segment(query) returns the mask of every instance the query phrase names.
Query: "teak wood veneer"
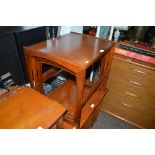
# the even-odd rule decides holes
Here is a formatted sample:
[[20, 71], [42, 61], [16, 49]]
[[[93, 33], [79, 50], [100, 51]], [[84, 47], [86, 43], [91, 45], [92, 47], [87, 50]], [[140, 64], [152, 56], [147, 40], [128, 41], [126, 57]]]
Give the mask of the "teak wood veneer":
[[53, 100], [52, 100], [31, 88], [27, 87], [12, 87], [10, 92], [4, 94], [0, 96], [0, 128], [3, 129], [34, 129], [41, 128], [45, 129], [52, 128], [63, 128], [63, 117], [66, 111], [66, 109], [60, 104]]
[[[63, 105], [67, 108], [67, 112], [64, 118], [65, 122], [65, 128], [90, 128], [93, 123], [97, 118], [99, 111], [100, 102], [105, 94], [106, 90], [106, 83], [114, 50], [114, 42], [86, 35], [79, 34], [75, 33], [71, 33], [66, 35], [55, 38], [54, 40], [50, 39], [30, 46], [24, 47], [25, 56], [27, 67], [27, 71], [29, 76], [29, 80], [33, 88], [44, 94], [43, 83], [46, 79], [50, 78], [59, 72], [64, 71], [71, 75], [65, 82], [65, 83], [60, 86], [47, 95], [48, 97], [57, 101]], [[89, 67], [96, 63], [97, 61], [101, 61], [99, 80], [95, 82], [89, 82], [86, 79], [86, 73]], [[42, 65], [46, 65], [44, 64], [52, 66], [51, 72], [49, 71], [45, 73], [42, 72]]]
[[[101, 105], [101, 109], [105, 112], [106, 112], [119, 118], [139, 128], [155, 128], [155, 65], [152, 63], [147, 62], [135, 59], [130, 57], [115, 53], [113, 58], [108, 80], [107, 84], [108, 92], [104, 98]], [[116, 50], [120, 50], [117, 47]]]

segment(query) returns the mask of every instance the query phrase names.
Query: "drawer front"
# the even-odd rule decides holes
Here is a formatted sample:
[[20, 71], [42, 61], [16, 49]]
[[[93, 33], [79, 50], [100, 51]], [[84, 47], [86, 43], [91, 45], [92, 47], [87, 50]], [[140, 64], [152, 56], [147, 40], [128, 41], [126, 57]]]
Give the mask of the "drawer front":
[[111, 70], [115, 73], [115, 72], [119, 72], [122, 74], [120, 75], [128, 76], [132, 76], [137, 78], [137, 79], [149, 81], [149, 83], [154, 83], [155, 77], [155, 70], [144, 67], [134, 64], [132, 64], [128, 62], [117, 59], [113, 59], [112, 64]]
[[108, 89], [110, 89], [120, 92], [125, 91], [129, 91], [135, 93], [139, 96], [142, 96], [145, 100], [145, 97], [149, 97], [155, 99], [155, 87], [151, 85], [147, 85], [142, 83], [142, 82], [132, 78], [122, 77], [123, 78], [118, 77], [114, 77], [110, 75], [108, 81], [107, 85]]
[[129, 86], [124, 85], [126, 84], [121, 84], [117, 82], [113, 82], [115, 83], [111, 83], [110, 86], [108, 85], [109, 92], [117, 93], [118, 96], [122, 96], [123, 98], [127, 98], [129, 100], [134, 100], [136, 102], [140, 102], [145, 104], [149, 106], [151, 107], [149, 108], [155, 108], [155, 101], [154, 92], [150, 90], [148, 92], [146, 89], [136, 88], [136, 85], [134, 89], [133, 85], [132, 88], [129, 83]]
[[122, 61], [121, 60], [113, 59], [115, 61], [113, 61], [109, 76], [109, 79], [108, 80], [112, 79], [116, 79], [120, 81], [119, 82], [122, 80], [130, 81], [144, 86], [144, 87], [153, 88], [151, 89], [155, 88], [155, 71], [152, 71], [151, 69], [151, 74], [147, 74], [146, 72], [142, 72], [141, 70], [129, 68], [130, 64]]
[[155, 128], [155, 109], [153, 109], [149, 107], [143, 103], [135, 101], [133, 100], [135, 99], [129, 99], [129, 98], [119, 94], [111, 92], [108, 92], [106, 96], [104, 97], [101, 108], [106, 111], [108, 111], [113, 114], [135, 124], [142, 126], [140, 127], [149, 128]]
[[[151, 65], [153, 66], [151, 68], [148, 63], [148, 67], [146, 64], [144, 65], [141, 63], [137, 63], [133, 62], [130, 58], [122, 59], [114, 57], [112, 60], [112, 62], [116, 64], [116, 66], [121, 66], [122, 68], [129, 69], [136, 69], [141, 71], [140, 73], [144, 74], [146, 73], [148, 75], [155, 75], [155, 65]], [[122, 66], [122, 64], [124, 65], [126, 66]], [[118, 64], [120, 65], [117, 65]]]
[[122, 100], [120, 101], [126, 103], [127, 101], [127, 104], [131, 104], [129, 103], [134, 104], [131, 106], [137, 110], [138, 108], [139, 110], [139, 105], [146, 107], [146, 108], [151, 110], [152, 112], [152, 109], [155, 113], [155, 99], [148, 96], [140, 96], [139, 94], [137, 95], [136, 93], [129, 90], [123, 90], [123, 89], [119, 92], [120, 91], [110, 90], [109, 91], [108, 93], [113, 95], [111, 96], [117, 96], [113, 98], [118, 98], [118, 100]]
[[109, 91], [105, 97], [104, 99], [106, 103], [107, 102], [109, 104], [114, 105], [112, 104], [117, 105], [117, 104], [121, 106], [120, 107], [128, 109], [132, 109], [132, 111], [141, 112], [148, 112], [153, 114], [154, 116], [155, 114], [155, 104], [148, 104], [145, 102], [140, 101], [142, 100], [137, 100], [134, 98], [124, 93], [124, 94], [122, 93]]
[[145, 76], [145, 77], [132, 72], [127, 71], [117, 70], [111, 69], [110, 71], [109, 78], [115, 79], [116, 78], [122, 80], [134, 81], [141, 84], [142, 85], [146, 86], [144, 87], [149, 87], [150, 89], [150, 87], [154, 88], [155, 87], [155, 83], [154, 80], [155, 82], [155, 77], [153, 77], [149, 78]]

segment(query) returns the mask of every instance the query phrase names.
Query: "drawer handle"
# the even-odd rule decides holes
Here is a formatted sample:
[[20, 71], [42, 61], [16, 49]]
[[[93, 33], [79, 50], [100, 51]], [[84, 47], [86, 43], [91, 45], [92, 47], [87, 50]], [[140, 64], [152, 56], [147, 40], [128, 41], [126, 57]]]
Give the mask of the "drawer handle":
[[141, 86], [141, 84], [134, 81], [132, 81], [130, 80], [129, 82], [136, 85]]
[[136, 70], [133, 71], [137, 72], [141, 74], [146, 74], [144, 75], [148, 74], [142, 71], [134, 69]]
[[134, 94], [127, 92], [124, 93], [130, 96], [135, 97], [137, 98], [138, 96]]
[[125, 103], [120, 103], [123, 104], [125, 106], [132, 108], [134, 107], [130, 105]]

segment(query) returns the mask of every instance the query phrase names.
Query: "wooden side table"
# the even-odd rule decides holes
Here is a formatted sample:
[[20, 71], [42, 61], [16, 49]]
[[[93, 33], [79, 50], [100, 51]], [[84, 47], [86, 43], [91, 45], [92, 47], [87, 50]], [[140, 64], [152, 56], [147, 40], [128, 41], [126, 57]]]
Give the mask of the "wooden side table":
[[57, 102], [53, 100], [52, 100], [29, 87], [14, 87], [16, 88], [12, 88], [9, 92], [4, 94], [0, 96], [0, 128], [5, 129], [9, 129], [7, 128], [14, 129], [29, 129], [42, 128], [46, 129], [51, 128], [63, 128], [63, 115], [65, 114], [66, 110], [64, 107]]
[[[111, 41], [105, 40], [90, 36], [75, 33], [71, 33], [66, 35], [55, 38], [54, 40], [50, 39], [30, 46], [24, 47], [25, 57], [27, 66], [27, 70], [29, 78], [32, 88], [44, 94], [44, 83], [45, 85], [48, 78], [53, 78], [59, 74], [64, 72], [68, 75], [64, 83], [53, 90], [47, 94], [48, 97], [57, 101], [66, 107], [67, 112], [64, 119], [65, 128], [90, 128], [94, 122], [97, 118], [99, 111], [100, 102], [105, 94], [106, 90], [106, 83], [114, 50], [115, 44]], [[93, 68], [94, 65], [99, 65], [98, 70], [94, 76], [97, 80], [95, 81], [89, 81], [89, 69]], [[48, 65], [52, 68], [45, 72], [43, 70], [44, 65]]]

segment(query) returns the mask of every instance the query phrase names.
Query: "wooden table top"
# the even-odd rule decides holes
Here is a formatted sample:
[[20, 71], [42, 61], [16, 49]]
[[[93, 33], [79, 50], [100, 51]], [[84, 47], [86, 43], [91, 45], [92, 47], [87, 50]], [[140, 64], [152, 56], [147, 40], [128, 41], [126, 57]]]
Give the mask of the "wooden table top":
[[66, 109], [60, 104], [55, 101], [52, 100], [29, 87], [18, 87], [18, 88], [12, 91], [11, 90], [11, 94], [5, 97], [4, 96], [0, 98], [0, 128], [6, 129], [9, 128], [25, 129], [26, 128], [31, 129], [40, 127], [43, 128], [50, 128], [66, 111]]
[[69, 34], [58, 37], [54, 40], [50, 39], [50, 40], [45, 41], [26, 47], [24, 47], [31, 56], [37, 56], [60, 64], [61, 65], [65, 65], [63, 64], [77, 66], [81, 68], [88, 68], [95, 60], [103, 55], [110, 49], [114, 42], [106, 40], [97, 38], [92, 36], [84, 35], [75, 33], [71, 33]]

